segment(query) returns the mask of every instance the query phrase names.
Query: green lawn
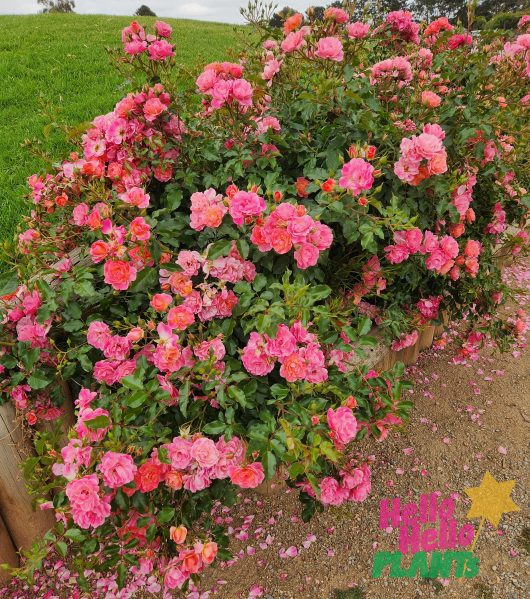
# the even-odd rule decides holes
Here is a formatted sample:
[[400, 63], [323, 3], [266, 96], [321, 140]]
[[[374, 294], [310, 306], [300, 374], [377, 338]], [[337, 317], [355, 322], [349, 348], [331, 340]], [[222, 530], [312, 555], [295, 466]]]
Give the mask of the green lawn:
[[[105, 48], [120, 45], [120, 30], [131, 22], [132, 18], [88, 15], [37, 15], [33, 16], [0, 16], [0, 84], [2, 88], [0, 97], [0, 240], [11, 236], [22, 214], [29, 208], [24, 202], [26, 179], [29, 175], [42, 169], [45, 162], [21, 146], [25, 139], [41, 140], [37, 149], [45, 151], [58, 161], [68, 153], [69, 147], [63, 135], [48, 129], [49, 118], [43, 114], [43, 105], [49, 104], [58, 110], [59, 120], [71, 125], [92, 120], [96, 115], [110, 111], [117, 100], [127, 92], [127, 84], [110, 65]], [[167, 19], [174, 29], [173, 40], [176, 45], [177, 61], [190, 67], [221, 59], [226, 59], [228, 49], [236, 43], [234, 27], [230, 25], [192, 21]], [[153, 23], [153, 18], [139, 18], [142, 24]]]

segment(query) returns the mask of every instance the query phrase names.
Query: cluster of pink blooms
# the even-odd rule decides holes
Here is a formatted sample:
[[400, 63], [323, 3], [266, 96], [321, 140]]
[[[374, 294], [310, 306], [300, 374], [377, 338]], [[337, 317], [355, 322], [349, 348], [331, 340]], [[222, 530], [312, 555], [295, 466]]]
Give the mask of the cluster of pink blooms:
[[362, 267], [361, 277], [363, 281], [354, 285], [352, 292], [355, 304], [359, 304], [362, 297], [370, 292], [370, 291], [375, 290], [378, 296], [386, 287], [386, 282], [385, 277], [381, 276], [382, 268], [379, 260], [377, 256], [372, 256]]
[[90, 474], [77, 479], [69, 481], [66, 486], [66, 495], [70, 503], [72, 517], [74, 521], [80, 528], [87, 529], [91, 527], [96, 528], [102, 525], [111, 512], [111, 508], [110, 503], [111, 499], [111, 495], [105, 495], [100, 488], [97, 474]]
[[418, 45], [420, 41], [419, 34], [419, 25], [414, 22], [412, 12], [400, 10], [391, 12], [390, 11], [385, 20], [385, 25], [390, 31], [401, 39], [406, 42], [411, 42]]
[[[340, 481], [332, 477], [326, 477], [320, 482], [318, 499], [325, 505], [330, 505], [335, 506], [340, 505], [346, 501], [361, 502], [367, 498], [371, 490], [371, 470], [367, 463], [359, 466], [352, 464], [344, 467], [339, 471]], [[309, 483], [302, 483], [297, 485], [310, 496], [317, 498], [317, 494]]]
[[242, 353], [242, 362], [247, 371], [256, 376], [264, 376], [273, 370], [276, 362], [280, 363], [280, 375], [290, 382], [304, 380], [311, 383], [321, 383], [328, 379], [328, 372], [325, 366], [325, 357], [316, 335], [310, 332], [302, 325], [300, 321], [296, 321], [291, 327], [282, 324], [278, 326], [277, 332], [274, 338], [254, 332], [250, 334], [249, 340]]
[[406, 85], [412, 81], [413, 75], [411, 64], [407, 58], [402, 56], [386, 59], [374, 64], [371, 69], [370, 76], [370, 81], [372, 85], [381, 83], [396, 82], [400, 88]]
[[199, 91], [209, 97], [209, 101], [204, 101], [206, 109], [219, 109], [226, 105], [237, 104], [239, 108], [245, 111], [252, 106], [253, 100], [253, 89], [251, 85], [247, 80], [243, 78], [243, 68], [241, 64], [226, 62], [221, 63], [212, 63], [207, 65], [197, 79], [196, 84]]
[[182, 488], [194, 493], [202, 490], [210, 486], [214, 480], [230, 478], [232, 483], [242, 488], [256, 488], [264, 479], [264, 471], [260, 462], [254, 462], [245, 465], [245, 446], [238, 437], [232, 437], [228, 442], [222, 437], [215, 441], [197, 434], [191, 438], [175, 437], [171, 443], [163, 446], [168, 455], [170, 464], [163, 464], [154, 456], [140, 467], [139, 475], [143, 467], [145, 472], [153, 472], [146, 478], [137, 477], [137, 486], [142, 490], [148, 485], [148, 491], [154, 490], [162, 481], [175, 490]]
[[[174, 164], [179, 154], [178, 148], [167, 141], [179, 142], [185, 130], [182, 121], [168, 112], [170, 98], [161, 85], [157, 85], [137, 94], [130, 94], [118, 103], [113, 112], [96, 118], [83, 138], [84, 158], [80, 159], [73, 154], [74, 161], [63, 163], [60, 176], [65, 184], [74, 185], [77, 177], [97, 178], [106, 177], [123, 203], [138, 209], [149, 207], [150, 197], [143, 189], [152, 176], [165, 183], [172, 177]], [[76, 204], [72, 212], [72, 222], [79, 227], [86, 227], [107, 237], [94, 242], [89, 251], [94, 264], [104, 262], [103, 270], [105, 282], [117, 290], [126, 290], [136, 278], [139, 271], [154, 263], [146, 245], [150, 237], [150, 228], [144, 218], [139, 216], [132, 219], [127, 227], [112, 225], [110, 205], [100, 201], [91, 207], [84, 202]], [[148, 161], [143, 156], [148, 152], [153, 155]], [[39, 199], [43, 198], [43, 190], [38, 188]]]
[[[440, 238], [428, 230], [423, 234], [420, 229], [415, 228], [407, 231], [399, 231], [395, 232], [394, 237], [395, 244], [385, 247], [386, 256], [388, 261], [393, 264], [398, 264], [408, 259], [410, 255], [419, 253], [428, 255], [425, 261], [426, 267], [430, 270], [434, 270], [439, 274], [446, 274], [452, 269], [455, 264], [455, 258], [458, 256], [459, 250], [458, 242], [452, 237], [447, 235]], [[458, 275], [456, 271], [453, 271], [452, 276]]]
[[215, 189], [211, 188], [203, 192], [197, 192], [191, 195], [191, 205], [190, 226], [199, 232], [206, 227], [217, 228], [221, 225], [224, 215], [228, 212], [236, 225], [241, 225], [251, 222], [266, 210], [265, 200], [253, 191], [232, 190], [226, 202], [222, 195], [217, 193]]
[[[172, 309], [171, 320], [175, 323], [188, 321], [186, 326], [171, 326], [182, 330], [194, 321], [193, 315], [197, 316], [202, 323], [217, 317], [225, 318], [231, 315], [233, 307], [237, 304], [237, 298], [233, 292], [226, 287], [226, 283], [236, 283], [243, 280], [252, 282], [256, 274], [256, 269], [253, 263], [242, 258], [234, 241], [227, 256], [209, 260], [197, 252], [189, 250], [183, 250], [177, 255], [176, 264], [183, 270], [177, 271], [160, 270], [160, 283], [164, 291], [170, 290], [175, 294], [183, 298], [183, 304]], [[173, 301], [172, 296], [166, 293], [153, 295], [151, 306], [158, 312], [165, 312]], [[203, 282], [194, 285], [192, 278], [202, 272], [204, 276]], [[209, 282], [209, 278], [219, 280]]]
[[423, 33], [423, 35], [427, 43], [431, 45], [435, 44], [441, 32], [446, 31], [452, 31], [454, 28], [446, 17], [441, 17], [431, 22], [426, 28]]
[[154, 25], [155, 34], [147, 34], [142, 26], [134, 20], [130, 25], [122, 30], [122, 39], [125, 53], [134, 56], [147, 53], [149, 60], [159, 62], [163, 61], [175, 55], [174, 46], [166, 40], [171, 36], [172, 30], [170, 25], [161, 21], [156, 21]]
[[[204, 543], [199, 541], [189, 548], [180, 548], [178, 555], [170, 560], [165, 568], [164, 579], [164, 587], [171, 590], [182, 587], [185, 582], [189, 580], [192, 575], [196, 575], [202, 572], [206, 566], [210, 565], [214, 560], [218, 551], [217, 543], [211, 541]], [[176, 544], [181, 545], [180, 540], [177, 536]], [[182, 526], [177, 529], [182, 529], [187, 530]], [[199, 592], [195, 595], [199, 598]]]
[[416, 305], [423, 319], [427, 320], [434, 320], [438, 319], [440, 305], [442, 298], [441, 296], [429, 296], [428, 298], [424, 298], [418, 301]]
[[258, 220], [252, 231], [251, 240], [263, 253], [272, 249], [279, 254], [284, 254], [288, 252], [294, 247], [294, 257], [299, 269], [305, 269], [316, 264], [318, 260], [320, 252], [324, 251], [331, 246], [333, 239], [333, 233], [327, 225], [315, 220], [308, 214], [304, 206], [287, 203], [281, 203], [273, 209], [271, 213], [263, 219]]
[[462, 219], [465, 218], [468, 223], [474, 221], [474, 212], [469, 208], [473, 199], [472, 195], [474, 186], [477, 180], [476, 175], [472, 174], [467, 177], [466, 182], [462, 184], [457, 188], [454, 191], [452, 195], [453, 200], [452, 202]]
[[44, 349], [49, 347], [49, 342], [47, 336], [51, 326], [51, 319], [48, 319], [43, 322], [38, 322], [38, 312], [42, 304], [42, 301], [38, 290], [29, 291], [26, 287], [19, 287], [10, 302], [10, 307], [7, 313], [7, 322], [14, 326], [17, 340], [23, 342], [29, 342], [32, 348], [37, 348]]
[[423, 127], [423, 132], [410, 138], [403, 138], [400, 146], [401, 156], [394, 166], [394, 172], [399, 179], [415, 186], [425, 179], [433, 175], [438, 175], [447, 171], [447, 154], [443, 142], [446, 134], [438, 124], [428, 124]]
[[492, 234], [496, 235], [502, 233], [506, 228], [506, 214], [503, 208], [501, 203], [497, 202], [494, 206], [493, 211], [493, 216], [492, 220], [486, 227], [486, 233]]
[[407, 348], [413, 346], [417, 343], [419, 336], [417, 329], [409, 333], [402, 333], [398, 339], [393, 341], [391, 345], [391, 349], [397, 352]]
[[127, 336], [111, 335], [109, 327], [106, 323], [99, 321], [92, 321], [88, 327], [87, 338], [88, 343], [94, 347], [102, 351], [106, 359], [97, 362], [94, 366], [94, 377], [100, 382], [104, 382], [109, 385], [119, 382], [125, 377], [133, 373], [136, 367], [136, 359], [128, 359], [132, 348], [132, 344], [140, 339], [143, 335], [142, 329], [136, 328], [131, 329]]
[[154, 448], [149, 459], [138, 468], [134, 478], [134, 488], [143, 493], [153, 492], [163, 483], [172, 490], [184, 489], [193, 493], [203, 490], [211, 485], [214, 480], [230, 478], [232, 483], [242, 488], [256, 488], [264, 479], [264, 471], [260, 462], [245, 463], [245, 447], [239, 438], [233, 437], [227, 442], [221, 437], [216, 442], [197, 433], [191, 438], [175, 437], [171, 443], [161, 447], [168, 453], [170, 463], [162, 462], [159, 457], [159, 450]]

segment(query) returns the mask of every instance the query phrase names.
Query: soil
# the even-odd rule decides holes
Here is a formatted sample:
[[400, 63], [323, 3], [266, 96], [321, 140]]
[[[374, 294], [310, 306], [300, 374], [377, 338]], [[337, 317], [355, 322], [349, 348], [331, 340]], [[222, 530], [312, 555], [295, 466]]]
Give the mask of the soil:
[[[410, 422], [398, 433], [391, 434], [384, 442], [365, 445], [363, 451], [378, 456], [373, 468], [373, 491], [365, 502], [327, 509], [307, 523], [302, 523], [297, 493], [278, 483], [267, 497], [254, 494], [245, 495], [239, 507], [221, 514], [230, 528], [231, 547], [237, 559], [229, 566], [211, 568], [201, 583], [201, 598], [238, 599], [258, 596], [267, 599], [330, 599], [443, 598], [520, 599], [530, 596], [530, 530], [528, 521], [530, 390], [530, 347], [516, 347], [504, 355], [485, 350], [477, 361], [462, 366], [451, 363], [456, 350], [450, 340], [444, 349], [432, 349], [422, 354], [417, 364], [409, 369], [409, 376], [414, 382], [414, 406]], [[398, 530], [379, 528], [379, 503], [383, 498], [400, 497], [402, 502], [419, 502], [419, 495], [438, 491], [442, 498], [452, 496], [456, 501], [455, 517], [459, 526], [471, 522], [477, 530], [479, 521], [465, 518], [471, 504], [464, 488], [479, 486], [487, 470], [498, 481], [516, 480], [511, 496], [521, 511], [503, 514], [498, 528], [484, 524], [473, 555], [479, 558], [479, 571], [475, 578], [427, 579], [417, 578], [389, 578], [387, 567], [379, 579], [371, 578], [375, 551], [398, 551]], [[509, 310], [524, 308], [529, 311], [530, 270], [511, 269], [512, 283], [526, 290]], [[296, 548], [296, 557], [284, 556], [287, 548]], [[452, 329], [446, 338], [456, 337], [459, 331]]]

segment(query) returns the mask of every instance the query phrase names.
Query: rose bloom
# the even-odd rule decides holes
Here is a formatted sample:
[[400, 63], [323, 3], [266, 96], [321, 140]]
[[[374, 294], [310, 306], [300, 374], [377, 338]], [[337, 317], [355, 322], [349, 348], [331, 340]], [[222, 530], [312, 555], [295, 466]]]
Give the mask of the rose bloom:
[[180, 490], [183, 485], [183, 479], [181, 473], [175, 470], [170, 470], [165, 477], [165, 482], [167, 486], [174, 490]]
[[300, 13], [295, 13], [295, 14], [287, 18], [284, 23], [283, 28], [285, 35], [299, 28], [302, 23], [303, 19], [303, 15]]
[[188, 532], [185, 526], [182, 525], [178, 527], [170, 526], [170, 536], [171, 540], [177, 544], [182, 544], [185, 542]]
[[109, 451], [102, 456], [99, 468], [102, 473], [104, 484], [111, 488], [118, 488], [134, 480], [137, 468], [131, 456], [127, 454], [118, 453]]
[[306, 243], [302, 243], [296, 250], [294, 253], [294, 257], [298, 267], [301, 269], [305, 269], [315, 265], [317, 263], [319, 255], [319, 249], [314, 245]]
[[172, 32], [172, 28], [168, 23], [161, 21], [156, 21], [154, 25], [157, 34], [161, 37], [167, 38], [171, 36]]
[[151, 98], [145, 102], [144, 107], [144, 115], [146, 119], [151, 122], [155, 120], [163, 111], [167, 110], [167, 106], [160, 101], [160, 99], [155, 97], [156, 98]]
[[202, 560], [204, 564], [208, 565], [212, 563], [217, 555], [218, 549], [216, 542], [207, 542], [202, 546], [201, 555]]
[[230, 478], [232, 483], [242, 488], [255, 488], [263, 482], [264, 478], [264, 473], [262, 464], [259, 462], [255, 462], [243, 467], [234, 467], [229, 469]]
[[199, 465], [204, 468], [212, 468], [219, 460], [220, 456], [214, 442], [210, 439], [202, 437], [193, 442], [190, 453], [191, 457], [196, 460]]
[[306, 374], [306, 364], [299, 352], [295, 352], [285, 359], [280, 369], [280, 375], [289, 382], [293, 382], [305, 378]]
[[127, 203], [137, 207], [143, 209], [148, 207], [150, 198], [149, 194], [145, 193], [144, 190], [139, 187], [132, 187], [124, 193], [119, 196], [121, 200]]
[[152, 491], [158, 487], [159, 483], [163, 480], [162, 469], [161, 467], [151, 461], [148, 461], [143, 464], [139, 468], [134, 479], [139, 492], [144, 493]]
[[286, 53], [290, 53], [295, 51], [301, 48], [305, 43], [305, 31], [302, 29], [295, 32], [292, 32], [288, 34], [281, 44], [281, 49]]
[[194, 323], [195, 319], [194, 314], [191, 309], [183, 305], [182, 305], [171, 308], [168, 313], [167, 320], [168, 325], [173, 329], [181, 330], [185, 330], [189, 326]]
[[184, 572], [192, 574], [200, 571], [201, 565], [201, 560], [200, 556], [196, 554], [194, 549], [188, 549], [180, 552], [178, 557], [182, 562], [182, 568]]
[[345, 445], [351, 441], [356, 437], [358, 428], [357, 421], [351, 409], [341, 405], [337, 410], [329, 409], [327, 413], [327, 419], [329, 427], [334, 432], [334, 437], [340, 444]]
[[173, 299], [171, 295], [164, 293], [157, 293], [151, 298], [150, 305], [158, 312], [165, 312], [168, 308], [171, 303], [172, 303]]
[[341, 177], [339, 181], [339, 185], [344, 188], [352, 191], [353, 195], [360, 195], [364, 189], [364, 191], [369, 190], [373, 186], [374, 180], [373, 173], [375, 169], [371, 164], [360, 158], [355, 158], [344, 164], [341, 171]]
[[149, 58], [154, 61], [162, 61], [170, 57], [176, 55], [171, 44], [165, 40], [156, 40], [150, 44], [148, 48]]
[[347, 32], [349, 37], [353, 39], [361, 39], [366, 38], [368, 34], [370, 29], [370, 25], [359, 21], [351, 23], [346, 26]]
[[131, 234], [131, 239], [134, 241], [147, 241], [150, 237], [150, 226], [143, 217], [135, 217], [131, 222], [129, 226], [129, 230]]
[[136, 281], [137, 272], [136, 268], [129, 263], [121, 260], [114, 261], [107, 261], [104, 266], [104, 279], [105, 283], [111, 285], [116, 290], [127, 290], [131, 282]]
[[266, 209], [266, 204], [264, 199], [253, 192], [238, 191], [230, 201], [229, 212], [235, 224], [242, 225], [246, 217], [256, 217], [261, 215]]
[[441, 97], [437, 94], [431, 91], [423, 91], [421, 95], [421, 103], [430, 107], [433, 108], [440, 106], [441, 102]]
[[317, 49], [315, 53], [316, 56], [323, 59], [327, 59], [338, 62], [342, 61], [344, 57], [343, 48], [342, 44], [339, 39], [332, 37], [326, 37], [320, 39], [317, 44]]
[[183, 573], [181, 569], [177, 567], [171, 567], [166, 570], [164, 577], [164, 588], [170, 589], [181, 588], [184, 583], [189, 578], [188, 574]]

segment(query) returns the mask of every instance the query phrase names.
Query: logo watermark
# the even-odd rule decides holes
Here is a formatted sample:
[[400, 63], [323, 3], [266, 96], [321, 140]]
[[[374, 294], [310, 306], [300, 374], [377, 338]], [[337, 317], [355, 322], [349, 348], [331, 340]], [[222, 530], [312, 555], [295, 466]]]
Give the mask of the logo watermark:
[[379, 551], [375, 553], [372, 571], [372, 578], [380, 578], [387, 569], [389, 578], [413, 578], [418, 576], [424, 578], [473, 578], [478, 574], [480, 561], [473, 553], [483, 524], [487, 519], [493, 526], [498, 526], [503, 513], [520, 510], [510, 497], [515, 481], [497, 482], [487, 471], [480, 486], [464, 489], [473, 502], [466, 518], [481, 518], [477, 531], [471, 522], [459, 524], [455, 517], [455, 501], [453, 497], [442, 498], [440, 493], [422, 494], [417, 503], [412, 502], [406, 503], [399, 497], [384, 499], [379, 504], [379, 528], [389, 531], [398, 530], [397, 548], [393, 551]]

